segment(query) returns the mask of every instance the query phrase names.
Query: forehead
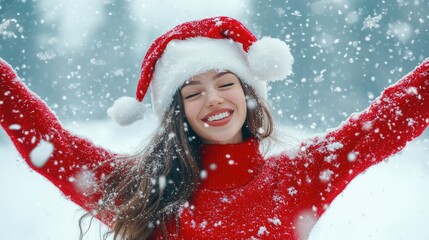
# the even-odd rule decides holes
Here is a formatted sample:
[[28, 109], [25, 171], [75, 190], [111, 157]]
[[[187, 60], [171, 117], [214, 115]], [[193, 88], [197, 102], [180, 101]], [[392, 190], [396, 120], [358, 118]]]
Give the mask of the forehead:
[[233, 76], [236, 76], [232, 73], [228, 71], [219, 71], [211, 70], [213, 71], [206, 72], [195, 76], [190, 79], [186, 80], [182, 86], [182, 88], [186, 86], [202, 84], [202, 82], [214, 80], [216, 80], [220, 78], [225, 75], [230, 74]]

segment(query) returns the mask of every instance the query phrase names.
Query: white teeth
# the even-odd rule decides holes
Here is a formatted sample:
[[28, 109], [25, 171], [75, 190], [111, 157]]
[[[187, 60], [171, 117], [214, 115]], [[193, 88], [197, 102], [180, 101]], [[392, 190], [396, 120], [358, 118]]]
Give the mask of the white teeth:
[[219, 120], [227, 117], [231, 114], [228, 112], [224, 112], [213, 116], [210, 116], [208, 119], [209, 122]]

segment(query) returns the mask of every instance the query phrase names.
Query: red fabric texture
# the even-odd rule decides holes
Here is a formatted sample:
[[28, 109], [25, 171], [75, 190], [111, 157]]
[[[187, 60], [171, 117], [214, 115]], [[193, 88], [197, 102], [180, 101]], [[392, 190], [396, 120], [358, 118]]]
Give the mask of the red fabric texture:
[[[353, 115], [337, 128], [330, 130], [324, 134], [305, 140], [296, 151], [264, 159], [258, 149], [258, 141], [251, 139], [236, 145], [223, 145], [203, 146], [201, 152], [207, 176], [189, 203], [179, 214], [180, 228], [176, 236], [175, 224], [168, 225], [169, 235], [172, 239], [290, 239], [305, 238], [315, 221], [321, 216], [332, 201], [347, 185], [356, 176], [370, 167], [402, 149], [407, 142], [420, 135], [429, 124], [429, 60], [426, 60], [417, 68], [395, 84], [388, 88], [364, 111]], [[94, 171], [96, 183], [104, 174], [108, 174], [112, 169], [102, 163], [114, 155], [93, 144], [66, 131], [43, 101], [25, 87], [8, 64], [0, 59], [0, 122], [22, 156], [33, 169], [46, 177], [73, 201], [90, 211], [96, 206], [100, 193], [89, 196], [85, 191], [81, 191], [70, 178], [76, 178], [84, 170]], [[30, 163], [29, 154], [42, 138], [54, 144], [54, 152], [44, 167], [36, 168]], [[112, 225], [111, 218], [100, 219], [108, 225]], [[164, 238], [159, 229], [154, 236], [159, 239]], [[8, 128], [14, 124], [19, 124], [21, 129]], [[101, 192], [96, 185], [91, 191]], [[210, 169], [214, 162], [217, 168]]]

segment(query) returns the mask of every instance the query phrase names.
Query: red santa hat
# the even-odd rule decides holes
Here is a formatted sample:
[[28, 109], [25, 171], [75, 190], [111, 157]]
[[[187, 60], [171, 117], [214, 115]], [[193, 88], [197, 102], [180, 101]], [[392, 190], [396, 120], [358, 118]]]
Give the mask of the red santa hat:
[[135, 121], [143, 118], [144, 108], [142, 101], [151, 85], [152, 106], [156, 115], [161, 118], [171, 103], [176, 92], [186, 81], [195, 76], [211, 70], [230, 71], [237, 75], [242, 81], [253, 87], [262, 98], [267, 98], [267, 89], [266, 85], [268, 81], [282, 80], [292, 73], [292, 65], [294, 60], [289, 47], [285, 42], [275, 38], [265, 37], [259, 40], [240, 22], [228, 17], [215, 17], [182, 23], [155, 40], [145, 55], [142, 65], [141, 73], [137, 88], [136, 98], [123, 97], [115, 101], [114, 105], [108, 109], [108, 115], [114, 119], [117, 123], [123, 126], [131, 124]]

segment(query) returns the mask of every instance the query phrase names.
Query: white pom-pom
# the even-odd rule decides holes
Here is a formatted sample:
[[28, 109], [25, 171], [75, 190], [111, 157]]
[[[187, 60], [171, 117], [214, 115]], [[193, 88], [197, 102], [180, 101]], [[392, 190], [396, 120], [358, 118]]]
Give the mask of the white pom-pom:
[[252, 44], [248, 52], [248, 62], [250, 67], [255, 75], [260, 80], [268, 81], [275, 80], [282, 80], [292, 73], [292, 66], [294, 59], [287, 44], [279, 39], [267, 37], [265, 37]]
[[134, 98], [125, 96], [118, 99], [114, 102], [113, 106], [108, 109], [107, 112], [108, 116], [110, 117], [117, 123], [121, 126], [127, 126], [133, 123], [138, 120], [143, 119], [143, 115], [145, 110], [143, 103]]

